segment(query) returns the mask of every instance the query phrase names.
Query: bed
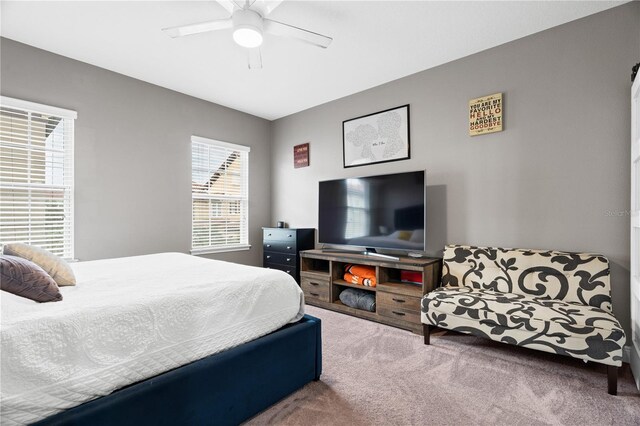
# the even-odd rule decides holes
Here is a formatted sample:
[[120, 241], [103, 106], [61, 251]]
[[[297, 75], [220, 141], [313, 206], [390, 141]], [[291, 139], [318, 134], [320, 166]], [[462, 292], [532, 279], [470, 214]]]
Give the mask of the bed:
[[64, 301], [40, 304], [2, 292], [1, 417], [3, 426], [39, 422], [43, 424], [175, 423], [238, 423], [265, 408], [309, 381], [319, 378], [321, 370], [320, 322], [312, 317], [303, 317], [304, 300], [300, 289], [293, 279], [283, 272], [199, 258], [177, 253], [150, 255], [72, 264], [78, 283], [75, 287], [61, 287]]

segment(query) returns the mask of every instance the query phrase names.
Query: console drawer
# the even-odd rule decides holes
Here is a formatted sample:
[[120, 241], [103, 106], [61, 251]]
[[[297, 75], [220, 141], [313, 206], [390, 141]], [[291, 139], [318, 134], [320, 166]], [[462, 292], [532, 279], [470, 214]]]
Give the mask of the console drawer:
[[377, 306], [377, 313], [382, 316], [415, 324], [421, 324], [421, 319], [420, 312], [418, 312], [401, 308], [395, 308], [387, 306], [381, 304]]
[[414, 297], [398, 294], [379, 291], [377, 293], [377, 304], [386, 306], [390, 308], [397, 309], [395, 308], [401, 309], [405, 311], [412, 311], [419, 314], [421, 309], [421, 299], [417, 297]]
[[314, 299], [320, 300], [325, 302], [329, 302], [329, 281], [322, 280], [304, 277], [301, 277], [301, 287], [304, 293], [305, 298]]

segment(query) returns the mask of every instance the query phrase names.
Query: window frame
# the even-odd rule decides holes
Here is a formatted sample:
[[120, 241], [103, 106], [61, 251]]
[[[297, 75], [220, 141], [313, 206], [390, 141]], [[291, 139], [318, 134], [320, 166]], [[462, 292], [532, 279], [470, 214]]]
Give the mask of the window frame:
[[[191, 244], [190, 253], [193, 255], [198, 255], [229, 252], [250, 250], [251, 246], [249, 239], [249, 225], [250, 219], [249, 210], [249, 159], [250, 147], [248, 146], [221, 141], [198, 136], [192, 135], [190, 144], [191, 156], [191, 182], [192, 186], [191, 193]], [[242, 241], [238, 244], [221, 246], [194, 247], [194, 199], [196, 198], [193, 189], [193, 175], [194, 163], [193, 158], [194, 144], [202, 144], [245, 153], [246, 159], [242, 172], [243, 185], [246, 190], [244, 197], [239, 197], [239, 201], [244, 201], [246, 205], [245, 220], [240, 222], [241, 234], [246, 236], [246, 242]], [[244, 225], [244, 230], [241, 229]], [[216, 199], [214, 197], [209, 199]], [[212, 213], [210, 212], [210, 218]]]
[[[0, 96], [0, 106], [11, 109], [20, 110], [27, 114], [29, 117], [33, 114], [41, 114], [54, 116], [65, 121], [65, 126], [69, 126], [68, 135], [69, 133], [68, 141], [65, 137], [65, 145], [63, 151], [63, 162], [68, 165], [68, 169], [63, 168], [64, 173], [69, 172], [70, 180], [70, 184], [54, 185], [51, 186], [63, 186], [65, 195], [63, 199], [68, 200], [64, 205], [65, 221], [68, 221], [68, 226], [64, 226], [64, 231], [63, 241], [68, 241], [68, 245], [62, 244], [66, 249], [61, 257], [68, 260], [75, 260], [75, 160], [74, 156], [75, 136], [75, 121], [78, 116], [76, 111], [67, 109], [4, 96]], [[28, 240], [20, 240], [31, 245], [31, 236]], [[31, 118], [29, 118], [29, 126], [30, 128]], [[12, 241], [2, 241], [8, 243]]]

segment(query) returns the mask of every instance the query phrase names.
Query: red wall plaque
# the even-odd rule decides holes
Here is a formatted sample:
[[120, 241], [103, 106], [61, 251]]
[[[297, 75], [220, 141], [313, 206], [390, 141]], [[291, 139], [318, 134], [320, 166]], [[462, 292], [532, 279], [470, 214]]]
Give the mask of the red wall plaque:
[[308, 143], [298, 145], [294, 146], [294, 168], [298, 168], [305, 167], [309, 166], [310, 162], [310, 144]]

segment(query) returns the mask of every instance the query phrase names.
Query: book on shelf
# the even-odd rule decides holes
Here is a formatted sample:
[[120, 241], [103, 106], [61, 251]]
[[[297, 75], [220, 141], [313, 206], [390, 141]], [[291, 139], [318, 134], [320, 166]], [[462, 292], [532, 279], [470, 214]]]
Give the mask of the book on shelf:
[[401, 270], [400, 273], [400, 281], [404, 283], [418, 285], [422, 285], [423, 281], [422, 272]]

